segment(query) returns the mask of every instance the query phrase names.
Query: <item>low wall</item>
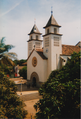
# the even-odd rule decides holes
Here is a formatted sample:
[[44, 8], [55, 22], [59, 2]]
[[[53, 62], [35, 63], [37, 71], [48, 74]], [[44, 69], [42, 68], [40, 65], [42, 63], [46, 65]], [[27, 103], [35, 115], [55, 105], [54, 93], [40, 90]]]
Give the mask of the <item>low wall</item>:
[[36, 99], [41, 99], [43, 97], [41, 96], [37, 93], [33, 93], [33, 94], [21, 95], [20, 94], [20, 99], [24, 101], [26, 101]]
[[[27, 84], [22, 84], [22, 91], [26, 91], [33, 90], [37, 90], [40, 89], [36, 87], [32, 87], [28, 88], [27, 85]], [[16, 84], [18, 89], [17, 90], [17, 91], [21, 91], [21, 84]]]

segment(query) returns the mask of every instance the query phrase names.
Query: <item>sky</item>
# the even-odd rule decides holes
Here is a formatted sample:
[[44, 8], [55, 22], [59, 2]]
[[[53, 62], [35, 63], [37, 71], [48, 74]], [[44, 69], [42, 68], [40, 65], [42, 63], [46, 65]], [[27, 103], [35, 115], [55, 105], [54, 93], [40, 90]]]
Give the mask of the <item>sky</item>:
[[6, 44], [10, 44], [16, 46], [9, 52], [13, 52], [17, 53], [18, 57], [16, 57], [20, 60], [21, 59], [27, 59], [28, 55], [28, 49], [27, 42], [29, 39], [29, 37], [28, 32], [29, 34], [34, 24], [36, 18], [36, 25], [41, 33], [42, 33], [41, 38], [42, 41], [43, 39], [42, 35], [46, 34], [45, 33], [45, 31], [43, 28], [47, 23], [51, 15], [51, 8], [52, 6], [53, 14], [53, 15], [56, 20], [58, 24], [62, 26], [60, 29], [60, 34], [63, 34], [62, 39], [62, 44], [71, 45], [76, 45], [81, 39], [81, 34], [80, 36], [81, 30], [81, 8], [81, 4], [80, 0], [0, 0], [0, 39], [3, 37], [5, 37], [5, 42]]

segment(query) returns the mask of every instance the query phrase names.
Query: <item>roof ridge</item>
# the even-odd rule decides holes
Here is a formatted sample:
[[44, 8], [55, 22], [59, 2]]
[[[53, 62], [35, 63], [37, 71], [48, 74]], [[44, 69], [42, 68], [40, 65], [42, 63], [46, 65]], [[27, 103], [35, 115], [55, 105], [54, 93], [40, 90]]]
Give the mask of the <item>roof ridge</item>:
[[36, 49], [37, 52], [43, 52], [43, 49]]
[[28, 60], [32, 53], [35, 49], [33, 49], [31, 53], [29, 55], [27, 59]]
[[[66, 44], [62, 44], [63, 47], [65, 45], [65, 46], [73, 46], [73, 47], [77, 47], [76, 45], [66, 45]], [[79, 46], [78, 47], [79, 47]]]

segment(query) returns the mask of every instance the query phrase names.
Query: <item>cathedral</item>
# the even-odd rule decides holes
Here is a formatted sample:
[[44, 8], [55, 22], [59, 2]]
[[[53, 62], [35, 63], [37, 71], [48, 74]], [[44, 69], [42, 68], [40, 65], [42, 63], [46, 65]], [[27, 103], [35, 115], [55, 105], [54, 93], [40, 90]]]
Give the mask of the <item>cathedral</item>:
[[[47, 23], [43, 28], [45, 29], [45, 34], [43, 36], [43, 40], [41, 40], [41, 34], [36, 25], [35, 23], [32, 29], [28, 35], [29, 35], [29, 40], [27, 41], [28, 45], [28, 50], [27, 67], [27, 78], [28, 84], [29, 82], [31, 86], [33, 86], [40, 87], [42, 83], [46, 82], [49, 76], [52, 71], [57, 69], [61, 69], [71, 57], [71, 55], [73, 52], [77, 52], [77, 54], [80, 50], [80, 44], [81, 42], [78, 42], [77, 45], [74, 46], [70, 45], [62, 45], [62, 34], [59, 33], [59, 30], [61, 27], [57, 22], [53, 16], [53, 11], [51, 11], [51, 15]], [[43, 43], [43, 48], [42, 46]]]

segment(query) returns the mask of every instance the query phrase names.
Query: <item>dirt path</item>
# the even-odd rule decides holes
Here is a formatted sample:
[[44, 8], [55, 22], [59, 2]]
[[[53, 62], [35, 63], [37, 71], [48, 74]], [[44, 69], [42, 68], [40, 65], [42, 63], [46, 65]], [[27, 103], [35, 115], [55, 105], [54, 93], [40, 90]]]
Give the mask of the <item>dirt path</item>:
[[33, 106], [39, 99], [35, 99], [33, 100], [25, 101], [23, 102], [27, 105], [23, 108], [26, 108], [24, 109], [28, 111], [28, 114], [25, 119], [31, 119], [31, 115], [32, 115], [32, 119], [36, 119], [34, 118], [36, 111]]
[[[38, 90], [32, 89], [31, 88], [30, 89], [27, 89], [27, 86], [24, 85], [22, 85], [22, 95], [21, 95], [21, 85], [19, 85], [20, 86], [20, 90], [19, 91], [17, 91], [17, 93], [24, 102], [26, 106], [24, 107], [26, 111], [27, 109], [28, 113], [25, 119], [31, 119], [31, 115], [32, 115], [32, 119], [36, 119], [34, 118], [36, 111], [33, 106], [34, 106], [35, 103], [41, 98], [38, 93]], [[11, 78], [10, 80], [15, 82], [16, 84], [20, 84], [21, 79], [20, 78]], [[22, 81], [23, 83], [26, 82], [26, 80], [22, 79]], [[18, 85], [17, 86], [18, 86]]]

